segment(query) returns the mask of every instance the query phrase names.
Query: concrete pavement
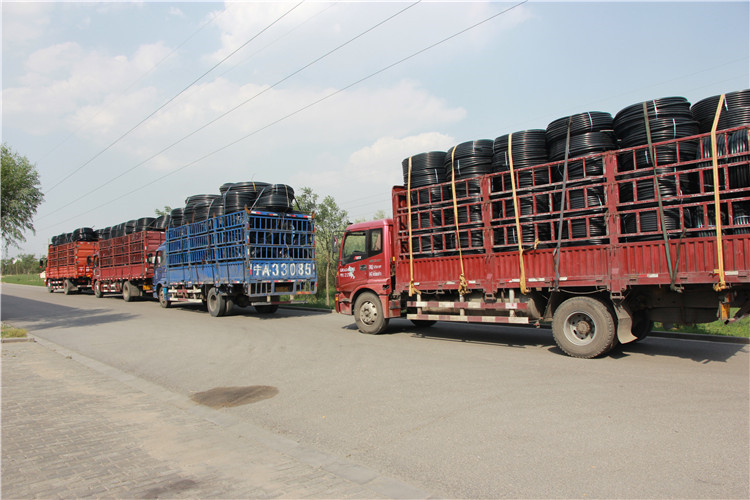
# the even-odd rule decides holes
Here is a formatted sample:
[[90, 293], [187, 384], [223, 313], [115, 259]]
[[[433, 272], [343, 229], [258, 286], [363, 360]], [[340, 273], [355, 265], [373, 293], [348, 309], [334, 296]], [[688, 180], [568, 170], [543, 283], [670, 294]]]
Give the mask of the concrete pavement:
[[156, 498], [427, 498], [430, 493], [344, 459], [323, 453], [235, 418], [224, 412], [199, 405], [181, 395], [41, 339], [33, 343], [2, 343], [2, 498], [77, 498], [81, 497]]

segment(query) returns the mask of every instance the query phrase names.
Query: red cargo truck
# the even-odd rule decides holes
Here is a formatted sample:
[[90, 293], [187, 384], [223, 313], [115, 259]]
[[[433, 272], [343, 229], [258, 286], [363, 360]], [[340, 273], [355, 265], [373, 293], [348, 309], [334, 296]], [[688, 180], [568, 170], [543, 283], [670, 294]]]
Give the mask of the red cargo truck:
[[45, 270], [45, 283], [49, 291], [63, 290], [66, 295], [76, 291], [91, 289], [92, 267], [92, 262], [96, 249], [97, 241], [69, 241], [56, 244], [48, 245], [48, 255]]
[[129, 302], [145, 293], [151, 294], [153, 290], [154, 260], [158, 248], [164, 241], [164, 232], [155, 230], [143, 230], [121, 236], [99, 240], [97, 253], [94, 259], [93, 282], [94, 293], [97, 298], [101, 298], [106, 293], [121, 293], [124, 300]]
[[[710, 322], [720, 318], [730, 321], [750, 313], [750, 178], [749, 127], [744, 127], [708, 134], [575, 158], [577, 175], [570, 176], [573, 160], [538, 165], [466, 179], [421, 188], [393, 187], [393, 218], [349, 225], [340, 245], [337, 279], [336, 311], [354, 316], [360, 332], [375, 334], [384, 332], [390, 318], [406, 318], [423, 327], [438, 321], [520, 324], [551, 319], [555, 341], [564, 352], [575, 357], [591, 358], [606, 353], [616, 345], [646, 337], [655, 321], [669, 324]], [[660, 158], [660, 149], [677, 155], [676, 163], [635, 168], [643, 157]], [[729, 318], [729, 306], [740, 308], [734, 318]], [[692, 154], [681, 154], [688, 146], [692, 144]]]

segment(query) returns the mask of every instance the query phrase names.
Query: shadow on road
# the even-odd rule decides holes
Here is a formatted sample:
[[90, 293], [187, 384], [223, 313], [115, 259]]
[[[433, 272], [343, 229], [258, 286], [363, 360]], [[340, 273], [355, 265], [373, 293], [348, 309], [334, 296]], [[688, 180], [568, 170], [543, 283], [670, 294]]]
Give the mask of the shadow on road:
[[68, 328], [106, 324], [130, 319], [135, 315], [124, 313], [114, 313], [107, 309], [89, 308], [79, 308], [52, 304], [45, 302], [8, 295], [4, 295], [2, 299], [2, 321], [23, 321], [26, 327], [32, 329]]
[[[389, 327], [382, 335], [409, 334], [416, 338], [420, 338], [454, 342], [464, 342], [516, 348], [537, 347], [547, 348], [550, 353], [567, 356], [556, 344], [550, 329], [545, 327], [537, 328], [530, 326], [468, 325], [444, 322], [428, 327], [417, 328], [408, 320], [391, 320]], [[615, 359], [621, 359], [637, 354], [656, 357], [672, 357], [685, 359], [705, 364], [713, 362], [726, 362], [739, 353], [748, 351], [748, 345], [721, 342], [701, 341], [667, 338], [661, 338], [653, 336], [638, 342], [618, 346], [605, 356]], [[354, 322], [341, 327], [346, 330], [358, 331]]]
[[[511, 326], [483, 325], [469, 325], [445, 322], [438, 323], [430, 327], [416, 327], [409, 320], [391, 319], [388, 329], [381, 335], [410, 334], [415, 338], [420, 338], [456, 342], [465, 342], [509, 347], [522, 348], [533, 346], [539, 347], [554, 346], [555, 344], [550, 330], [543, 328]], [[357, 325], [353, 322], [341, 328], [346, 330], [357, 331]]]
[[613, 350], [610, 356], [618, 359], [637, 354], [656, 357], [661, 356], [677, 357], [705, 364], [713, 362], [726, 362], [740, 352], [747, 352], [748, 345], [719, 342], [687, 340], [653, 337], [648, 337], [642, 341], [619, 346]]

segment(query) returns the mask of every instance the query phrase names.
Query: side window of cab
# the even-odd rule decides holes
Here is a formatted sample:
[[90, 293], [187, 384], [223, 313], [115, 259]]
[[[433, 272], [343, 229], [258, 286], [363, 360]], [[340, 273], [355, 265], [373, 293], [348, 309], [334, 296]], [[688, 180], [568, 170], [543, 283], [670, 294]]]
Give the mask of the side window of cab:
[[367, 250], [366, 243], [367, 233], [364, 231], [356, 231], [347, 234], [343, 243], [342, 260], [341, 258], [342, 264], [346, 264], [360, 260], [367, 256]]
[[383, 232], [382, 228], [378, 228], [369, 231], [368, 244], [368, 258], [379, 254], [383, 252]]

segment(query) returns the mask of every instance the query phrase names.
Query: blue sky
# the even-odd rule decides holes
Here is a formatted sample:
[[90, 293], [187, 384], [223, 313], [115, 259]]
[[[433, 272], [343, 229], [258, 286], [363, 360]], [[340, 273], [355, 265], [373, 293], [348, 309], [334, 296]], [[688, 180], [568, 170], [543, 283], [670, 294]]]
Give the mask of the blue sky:
[[[9, 253], [44, 253], [50, 237], [84, 226], [103, 227], [154, 214], [155, 208], [182, 206], [189, 195], [216, 192], [224, 182], [254, 180], [311, 187], [322, 196], [331, 194], [352, 219], [369, 218], [378, 210], [389, 212], [390, 187], [401, 182], [401, 159], [424, 151], [445, 150], [463, 141], [496, 137], [514, 131], [544, 127], [553, 120], [574, 113], [597, 110], [614, 113], [631, 104], [658, 97], [683, 96], [694, 102], [709, 96], [750, 87], [750, 14], [748, 2], [529, 2], [345, 90], [349, 85], [516, 4], [503, 2], [420, 2], [275, 87], [268, 88], [340, 45], [412, 5], [398, 2], [285, 3], [237, 2], [2, 3], [2, 141], [37, 165], [46, 198], [35, 219], [36, 235], [27, 234], [27, 244]], [[118, 142], [112, 143], [257, 34], [254, 39]], [[159, 152], [245, 101], [249, 102], [163, 153]], [[257, 35], [286, 12], [281, 20]]]

